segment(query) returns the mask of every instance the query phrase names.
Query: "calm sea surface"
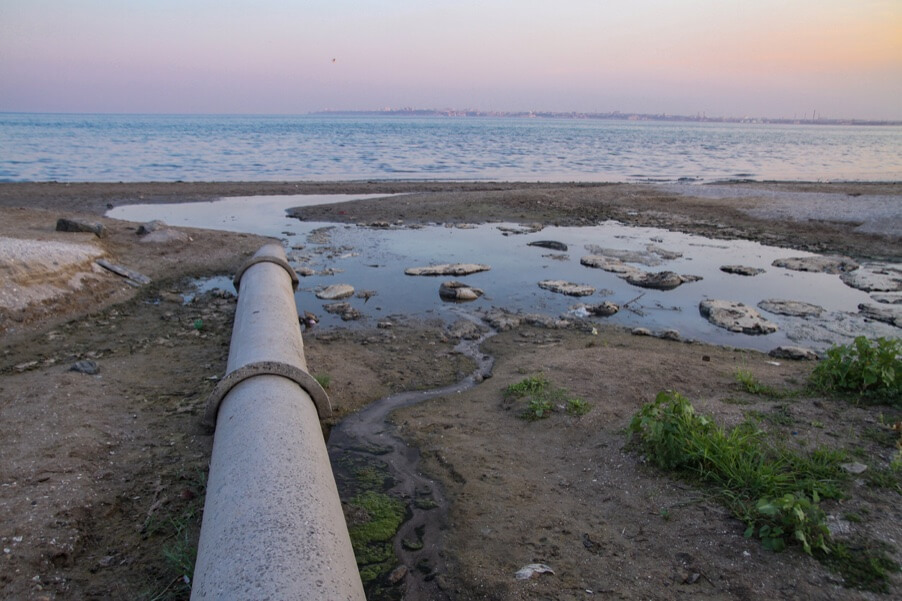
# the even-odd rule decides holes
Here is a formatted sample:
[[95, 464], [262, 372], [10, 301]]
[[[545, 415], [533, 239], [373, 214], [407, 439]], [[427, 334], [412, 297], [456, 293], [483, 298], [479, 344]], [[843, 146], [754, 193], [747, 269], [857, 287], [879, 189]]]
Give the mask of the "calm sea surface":
[[844, 180], [902, 181], [902, 127], [683, 123], [561, 119], [462, 118], [375, 116], [226, 116], [0, 114], [0, 181], [150, 181], [393, 180], [645, 181], [712, 181], [734, 179], [830, 181]]

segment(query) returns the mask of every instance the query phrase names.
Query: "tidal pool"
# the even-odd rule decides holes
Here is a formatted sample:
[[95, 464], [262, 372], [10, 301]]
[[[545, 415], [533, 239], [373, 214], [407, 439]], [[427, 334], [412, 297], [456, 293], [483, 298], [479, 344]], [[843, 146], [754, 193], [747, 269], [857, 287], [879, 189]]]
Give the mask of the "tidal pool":
[[[814, 255], [742, 240], [717, 240], [654, 228], [634, 227], [612, 221], [588, 227], [548, 227], [536, 232], [514, 223], [497, 223], [460, 227], [432, 226], [382, 228], [300, 221], [284, 214], [291, 207], [366, 198], [359, 195], [294, 196], [232, 198], [202, 203], [121, 206], [110, 211], [107, 216], [141, 222], [158, 219], [172, 225], [246, 232], [281, 238], [292, 266], [316, 271], [314, 275], [302, 278], [296, 297], [299, 310], [316, 314], [321, 326], [372, 324], [389, 316], [457, 318], [460, 311], [472, 313], [495, 308], [554, 316], [580, 314], [573, 307], [608, 300], [624, 307], [615, 316], [590, 319], [632, 327], [642, 326], [656, 332], [675, 328], [684, 339], [767, 351], [781, 345], [798, 345], [820, 350], [836, 343], [846, 343], [856, 335], [899, 336], [897, 327], [866, 320], [857, 313], [859, 303], [874, 303], [867, 293], [845, 285], [837, 275], [794, 271], [771, 266], [774, 259]], [[760, 336], [733, 333], [713, 325], [699, 314], [698, 303], [705, 298], [739, 301], [753, 307], [766, 298], [808, 302], [826, 309], [820, 318], [800, 318], [758, 311], [779, 327], [776, 333]], [[626, 262], [645, 271], [670, 271], [703, 278], [666, 292], [633, 286], [615, 274], [581, 265], [580, 258], [592, 253], [591, 248], [647, 252], [649, 245], [679, 256], [651, 265]], [[331, 302], [315, 298], [316, 290], [340, 282], [367, 294], [343, 300], [362, 314], [361, 320], [345, 322], [322, 308]], [[487, 263], [491, 270], [463, 277], [405, 276], [404, 269], [435, 263]], [[443, 302], [438, 295], [439, 284], [453, 278], [485, 291], [483, 298], [463, 304]], [[544, 290], [537, 285], [540, 280], [564, 280], [597, 288], [592, 296], [576, 298]], [[765, 270], [755, 277], [723, 273], [721, 265], [736, 264]], [[566, 253], [528, 245], [539, 240], [553, 240], [568, 245]]]

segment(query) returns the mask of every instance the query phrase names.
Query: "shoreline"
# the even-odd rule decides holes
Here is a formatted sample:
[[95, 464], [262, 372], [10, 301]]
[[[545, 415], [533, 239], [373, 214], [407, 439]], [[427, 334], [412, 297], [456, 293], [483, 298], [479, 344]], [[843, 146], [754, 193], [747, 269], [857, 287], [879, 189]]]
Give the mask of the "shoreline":
[[[196, 201], [261, 193], [408, 193], [404, 196], [297, 209], [301, 218], [351, 223], [401, 218], [407, 223], [501, 221], [585, 224], [611, 219], [728, 239], [745, 238], [794, 248], [902, 261], [899, 237], [859, 231], [858, 222], [811, 220], [781, 194], [811, 195], [840, 206], [864, 197], [886, 196], [899, 206], [902, 184], [730, 184], [746, 196], [706, 198], [630, 184], [578, 184], [254, 183], [237, 184], [0, 184], [0, 237], [88, 245], [154, 279], [152, 284], [136, 289], [105, 273], [58, 301], [41, 301], [8, 332], [0, 328], [0, 416], [9, 442], [0, 476], [0, 537], [7, 549], [7, 577], [0, 582], [3, 597], [51, 600], [60, 597], [148, 598], [170, 590], [173, 598], [187, 598], [181, 570], [164, 556], [196, 540], [212, 437], [198, 426], [206, 397], [225, 369], [235, 300], [231, 294], [203, 294], [186, 303], [186, 281], [200, 275], [233, 272], [265, 239], [250, 235], [180, 228], [166, 241], [146, 244], [136, 234], [137, 224], [102, 217], [110, 204]], [[872, 475], [883, 474], [895, 440], [872, 431], [880, 419], [897, 419], [898, 410], [807, 396], [778, 399], [745, 392], [736, 385], [736, 370], [744, 369], [765, 385], [780, 390], [799, 389], [812, 369], [811, 362], [775, 361], [763, 353], [638, 336], [601, 324], [596, 333], [522, 325], [493, 337], [485, 346], [496, 361], [492, 376], [470, 391], [396, 412], [392, 418], [402, 435], [422, 452], [424, 470], [450, 501], [447, 528], [440, 533], [448, 569], [434, 575], [438, 586], [453, 599], [584, 598], [586, 589], [630, 600], [699, 594], [739, 600], [755, 597], [857, 599], [861, 592], [841, 587], [837, 576], [799, 551], [773, 554], [742, 534], [744, 526], [696, 489], [652, 469], [626, 447], [623, 432], [634, 412], [661, 390], [679, 390], [720, 423], [736, 424], [754, 414], [774, 439], [791, 444], [856, 449]], [[396, 320], [391, 328], [316, 329], [303, 333], [310, 373], [328, 378], [328, 393], [339, 417], [390, 393], [441, 387], [472, 368], [453, 348], [468, 331], [460, 325]], [[901, 563], [902, 516], [895, 490], [854, 485], [843, 504], [824, 504], [831, 516], [858, 515], [850, 540], [880, 540]], [[531, 424], [517, 417], [520, 407], [504, 401], [504, 388], [536, 372], [588, 401], [592, 411], [580, 418], [555, 410], [549, 419]], [[57, 217], [86, 216], [105, 225], [106, 236], [55, 232]], [[551, 565], [556, 574], [522, 582], [512, 577], [520, 567], [537, 562]], [[53, 270], [38, 282], [59, 281], [64, 288], [82, 264]], [[78, 360], [94, 360], [100, 371], [92, 376], [68, 370]], [[747, 212], [776, 204], [790, 213], [777, 219]], [[898, 592], [901, 578], [894, 573], [888, 585]]]
[[[859, 259], [902, 260], [902, 183], [735, 182], [716, 186], [741, 192], [741, 197], [690, 193], [694, 190], [708, 192], [714, 184], [692, 184], [676, 193], [665, 186], [622, 183], [382, 182], [267, 182], [77, 183], [0, 183], [0, 207], [31, 207], [101, 216], [112, 207], [126, 204], [200, 202], [235, 196], [311, 194], [405, 194], [401, 197], [343, 203], [341, 209], [326, 204], [297, 211], [302, 218], [347, 223], [375, 221], [385, 215], [412, 223], [445, 222], [455, 223], [503, 221], [538, 222], [557, 225], [582, 225], [611, 219], [631, 225], [651, 226], [723, 239], [739, 238], [811, 252], [843, 254]], [[876, 197], [893, 210], [889, 217], [864, 215], [819, 218], [817, 202], [843, 205]], [[878, 224], [879, 233], [861, 230], [869, 221]], [[799, 195], [810, 197], [811, 202], [800, 203]], [[763, 205], [772, 209], [756, 215]]]

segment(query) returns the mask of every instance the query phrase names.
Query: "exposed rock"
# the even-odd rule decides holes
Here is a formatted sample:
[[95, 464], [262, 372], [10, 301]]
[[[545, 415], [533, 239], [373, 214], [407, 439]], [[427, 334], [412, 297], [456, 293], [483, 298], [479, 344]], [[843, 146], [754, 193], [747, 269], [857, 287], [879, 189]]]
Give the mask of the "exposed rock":
[[767, 299], [759, 302], [757, 306], [761, 309], [776, 314], [800, 317], [819, 316], [826, 310], [822, 307], [809, 303], [799, 301], [772, 299]]
[[323, 309], [329, 313], [339, 315], [343, 321], [347, 321], [359, 319], [362, 315], [359, 311], [352, 307], [349, 303], [343, 302], [333, 303], [323, 305]]
[[597, 245], [585, 245], [585, 249], [594, 255], [604, 256], [610, 258], [615, 258], [628, 263], [637, 263], [648, 266], [654, 266], [662, 264], [661, 258], [653, 252], [645, 251], [635, 251], [619, 249], [613, 249], [601, 247]]
[[549, 253], [541, 256], [544, 258], [548, 258], [553, 260], [562, 261], [569, 261], [570, 258], [568, 254], [564, 254]]
[[77, 219], [59, 218], [56, 224], [56, 231], [62, 232], [83, 233], [92, 233], [99, 237], [104, 237], [104, 226], [100, 223]]
[[898, 307], [894, 305], [872, 305], [863, 303], [858, 305], [859, 313], [866, 318], [886, 323], [898, 327], [902, 327], [902, 307]]
[[462, 276], [490, 270], [490, 266], [481, 264], [440, 264], [438, 265], [410, 268], [405, 270], [405, 274], [415, 276], [436, 276], [441, 275]]
[[350, 297], [355, 293], [353, 286], [346, 284], [333, 284], [315, 293], [316, 297], [325, 300], [337, 300]]
[[363, 299], [365, 304], [371, 298], [378, 294], [376, 290], [361, 290], [356, 292], [355, 297], [358, 298]]
[[769, 334], [777, 331], [777, 326], [763, 318], [756, 310], [741, 303], [732, 301], [706, 299], [700, 302], [699, 309], [702, 316], [715, 325], [726, 329], [730, 331], [754, 335]]
[[683, 253], [676, 251], [671, 251], [658, 246], [654, 244], [649, 244], [645, 247], [647, 251], [656, 255], [664, 260], [674, 260], [683, 257]]
[[627, 265], [621, 260], [617, 258], [600, 255], [588, 255], [581, 258], [581, 264], [588, 267], [602, 269], [609, 272], [620, 274], [641, 273], [637, 268]]
[[662, 339], [674, 341], [681, 341], [682, 338], [678, 330], [674, 329], [666, 329], [661, 332], [659, 337]]
[[871, 299], [878, 303], [887, 304], [902, 304], [902, 294], [893, 294], [889, 293], [885, 294], [878, 294], [871, 294]]
[[157, 230], [167, 228], [167, 224], [161, 220], [153, 220], [140, 225], [139, 225], [136, 232], [137, 235], [142, 236], [148, 234]]
[[584, 284], [577, 284], [561, 280], [545, 280], [538, 282], [539, 287], [554, 292], [571, 296], [588, 296], [595, 293], [595, 288]]
[[588, 313], [595, 316], [606, 317], [616, 314], [621, 309], [618, 305], [609, 301], [605, 301], [596, 305], [586, 305], [585, 307]]
[[857, 462], [846, 463], [840, 464], [840, 468], [847, 472], [854, 475], [858, 475], [864, 473], [868, 469], [867, 465]]
[[778, 259], [774, 260], [772, 264], [774, 266], [799, 271], [835, 274], [850, 272], [858, 269], [859, 264], [850, 258], [836, 255], [816, 255], [808, 257], [797, 257]]
[[545, 248], [558, 251], [565, 252], [568, 250], [568, 246], [561, 242], [549, 240], [543, 240], [539, 241], [534, 241], [527, 244], [529, 246], [533, 246]]
[[[684, 277], [672, 271], [650, 272], [640, 272], [627, 273], [624, 278], [627, 282], [633, 285], [646, 288], [662, 290], [670, 290], [675, 288], [687, 281]], [[689, 276], [689, 277], [697, 279], [697, 276]]]
[[653, 335], [652, 331], [646, 328], [642, 327], [638, 327], [631, 330], [631, 334], [637, 336], [649, 336], [649, 337]]
[[902, 272], [898, 268], [890, 267], [872, 267], [868, 266], [850, 273], [844, 273], [839, 277], [844, 283], [851, 287], [868, 292], [891, 292], [902, 291]]
[[522, 224], [517, 227], [501, 226], [497, 226], [497, 229], [502, 232], [505, 236], [513, 234], [516, 235], [535, 233], [544, 229], [544, 225], [540, 223], [535, 223], [531, 224]]
[[791, 360], [817, 360], [818, 358], [817, 354], [813, 351], [807, 348], [792, 346], [781, 346], [771, 350], [768, 354], [770, 357]]
[[143, 243], [160, 243], [183, 242], [187, 242], [191, 240], [191, 238], [188, 233], [180, 230], [169, 228], [165, 228], [152, 231], [144, 235], [140, 240]]
[[765, 272], [764, 269], [740, 265], [723, 265], [719, 269], [727, 273], [745, 276], [754, 276]]
[[297, 274], [302, 277], [307, 277], [312, 276], [316, 274], [315, 270], [309, 267], [305, 266], [302, 266], [295, 268]]
[[484, 294], [483, 290], [471, 287], [462, 282], [454, 280], [449, 280], [441, 284], [439, 290], [439, 295], [443, 300], [454, 301], [469, 301], [476, 300]]
[[520, 325], [522, 321], [521, 316], [509, 312], [502, 309], [495, 308], [483, 314], [483, 320], [487, 323], [494, 329], [500, 331], [506, 331], [514, 328]]
[[73, 364], [68, 370], [89, 375], [96, 375], [99, 371], [99, 366], [94, 360], [80, 360]]

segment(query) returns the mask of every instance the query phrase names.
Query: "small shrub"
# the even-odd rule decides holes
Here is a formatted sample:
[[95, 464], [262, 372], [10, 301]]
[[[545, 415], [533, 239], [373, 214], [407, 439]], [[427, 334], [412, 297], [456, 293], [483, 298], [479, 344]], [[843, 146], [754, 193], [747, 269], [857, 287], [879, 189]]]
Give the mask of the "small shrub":
[[537, 374], [510, 385], [505, 389], [504, 394], [505, 399], [525, 399], [527, 403], [525, 409], [520, 413], [520, 417], [528, 421], [535, 421], [548, 418], [559, 405], [569, 414], [577, 416], [583, 415], [590, 410], [590, 405], [585, 400], [575, 397], [569, 397], [566, 389], [553, 386], [549, 380], [542, 374]]
[[845, 393], [855, 394], [861, 398], [879, 401], [888, 401], [897, 405], [902, 404], [902, 339], [891, 339], [881, 338], [871, 341], [863, 336], [858, 336], [851, 345], [837, 345], [827, 351], [826, 358], [817, 365], [811, 376], [811, 383], [815, 388], [824, 392]]
[[580, 416], [584, 415], [590, 411], [591, 407], [588, 402], [580, 398], [577, 397], [573, 398], [568, 398], [566, 405], [566, 410], [568, 414], [575, 416]]

